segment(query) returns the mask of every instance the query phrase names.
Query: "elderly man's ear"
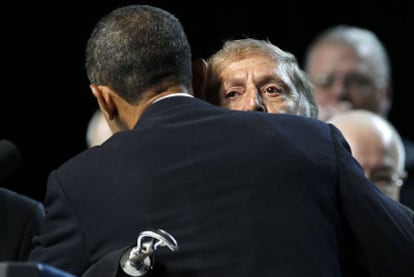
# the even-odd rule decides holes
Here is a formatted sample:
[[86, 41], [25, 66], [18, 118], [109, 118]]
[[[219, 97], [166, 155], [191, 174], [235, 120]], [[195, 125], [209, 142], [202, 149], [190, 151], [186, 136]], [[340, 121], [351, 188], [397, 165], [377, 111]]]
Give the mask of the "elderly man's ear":
[[207, 73], [207, 63], [205, 59], [201, 58], [197, 58], [193, 60], [193, 77], [192, 81], [193, 91], [194, 96], [198, 98], [204, 99], [204, 91], [206, 83]]

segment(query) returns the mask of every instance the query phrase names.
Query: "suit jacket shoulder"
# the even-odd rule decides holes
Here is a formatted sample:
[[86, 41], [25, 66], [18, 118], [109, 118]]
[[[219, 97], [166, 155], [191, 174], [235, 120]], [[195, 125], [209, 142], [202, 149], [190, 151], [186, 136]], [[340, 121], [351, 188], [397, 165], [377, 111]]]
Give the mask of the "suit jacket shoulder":
[[17, 261], [22, 261], [27, 259], [30, 251], [33, 236], [39, 233], [44, 215], [43, 203], [29, 197], [0, 187], [0, 226], [2, 226], [0, 229], [0, 260], [4, 261], [8, 260]]

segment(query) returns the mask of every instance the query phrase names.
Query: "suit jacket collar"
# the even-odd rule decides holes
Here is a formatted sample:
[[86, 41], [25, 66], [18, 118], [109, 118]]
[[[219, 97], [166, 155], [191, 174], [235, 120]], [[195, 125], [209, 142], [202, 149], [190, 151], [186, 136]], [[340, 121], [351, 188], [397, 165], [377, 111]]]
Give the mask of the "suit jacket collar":
[[157, 101], [149, 106], [144, 112], [141, 117], [138, 121], [134, 128], [134, 130], [141, 128], [145, 128], [159, 126], [183, 119], [179, 116], [188, 114], [188, 118], [194, 117], [194, 111], [206, 106], [217, 107], [203, 100], [194, 97], [176, 96], [162, 99], [161, 101]]

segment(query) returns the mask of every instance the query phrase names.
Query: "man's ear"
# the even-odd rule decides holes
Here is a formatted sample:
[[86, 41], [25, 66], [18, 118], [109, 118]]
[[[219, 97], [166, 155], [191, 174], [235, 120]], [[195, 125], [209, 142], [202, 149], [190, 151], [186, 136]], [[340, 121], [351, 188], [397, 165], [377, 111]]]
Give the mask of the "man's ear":
[[192, 65], [193, 77], [192, 81], [193, 91], [194, 96], [198, 98], [204, 98], [204, 91], [206, 83], [207, 75], [207, 61], [202, 58], [197, 58], [193, 60]]
[[101, 110], [105, 115], [108, 119], [112, 120], [118, 113], [118, 109], [113, 98], [114, 98], [114, 94], [115, 92], [110, 88], [111, 87], [98, 85], [90, 84], [90, 88], [93, 94], [97, 100], [99, 106]]

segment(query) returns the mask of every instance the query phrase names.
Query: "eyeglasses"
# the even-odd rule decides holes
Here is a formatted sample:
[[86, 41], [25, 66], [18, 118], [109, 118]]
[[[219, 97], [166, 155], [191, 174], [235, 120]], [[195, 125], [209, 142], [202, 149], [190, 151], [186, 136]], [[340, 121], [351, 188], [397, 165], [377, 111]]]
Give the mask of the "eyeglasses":
[[357, 73], [352, 73], [344, 75], [338, 74], [331, 73], [323, 75], [317, 76], [312, 78], [312, 81], [315, 86], [327, 90], [331, 89], [334, 85], [338, 83], [342, 85], [344, 89], [346, 89], [351, 96], [368, 96], [375, 92], [376, 88], [374, 81], [369, 76]]
[[386, 187], [389, 186], [402, 186], [406, 177], [406, 174], [404, 173], [402, 174], [390, 174], [392, 175], [381, 174], [370, 176], [369, 178], [372, 182], [378, 186]]

